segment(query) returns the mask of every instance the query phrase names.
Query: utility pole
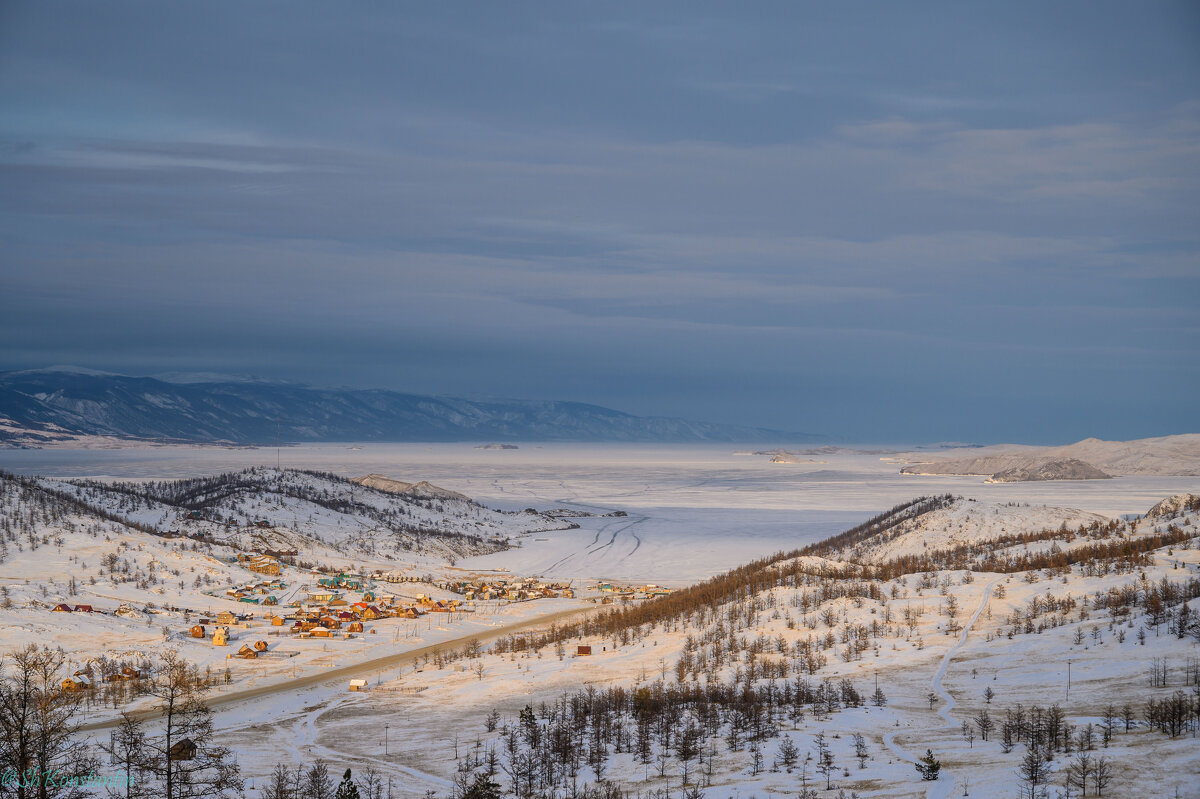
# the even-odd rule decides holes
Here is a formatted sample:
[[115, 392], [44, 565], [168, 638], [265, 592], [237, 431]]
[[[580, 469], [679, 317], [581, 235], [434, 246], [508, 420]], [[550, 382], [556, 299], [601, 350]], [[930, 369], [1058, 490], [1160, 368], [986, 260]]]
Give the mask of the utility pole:
[[1069, 693], [1071, 685], [1071, 662], [1073, 662], [1069, 659], [1067, 660], [1068, 670], [1068, 677], [1066, 695], [1066, 700], [1069, 701]]
[[385, 757], [388, 753], [388, 731], [389, 725], [385, 723]]

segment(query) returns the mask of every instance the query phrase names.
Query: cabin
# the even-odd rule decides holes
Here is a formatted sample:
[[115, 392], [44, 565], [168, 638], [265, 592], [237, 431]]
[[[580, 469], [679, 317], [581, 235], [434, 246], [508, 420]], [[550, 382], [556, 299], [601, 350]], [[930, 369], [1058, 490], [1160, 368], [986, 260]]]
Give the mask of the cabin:
[[365, 679], [352, 679], [349, 684], [349, 690], [352, 692], [357, 692], [366, 690], [367, 682]]
[[348, 632], [355, 633], [355, 632], [359, 633], [363, 632], [363, 625], [361, 621], [355, 621], [350, 623], [348, 627]]
[[274, 606], [278, 605], [278, 598], [273, 595], [268, 595], [263, 599], [262, 604], [264, 606]]
[[324, 626], [314, 626], [311, 630], [311, 635], [314, 637], [329, 638], [333, 636], [329, 628]]
[[93, 612], [93, 607], [90, 605], [83, 605], [82, 604], [74, 606], [74, 612], [82, 612], [89, 613]]
[[242, 645], [237, 653], [237, 657], [244, 659], [256, 659], [259, 653], [247, 645]]
[[171, 746], [168, 759], [174, 761], [189, 761], [195, 758], [197, 751], [197, 745], [190, 738], [185, 738], [178, 741]]
[[577, 648], [576, 656], [588, 656], [592, 655], [592, 647], [589, 645], [578, 645]]
[[90, 679], [85, 675], [78, 675], [63, 679], [61, 686], [64, 692], [74, 692], [91, 689], [92, 685]]
[[283, 617], [279, 616], [271, 616], [270, 618], [272, 626], [283, 626], [285, 621]]
[[231, 611], [221, 611], [217, 617], [217, 623], [223, 625], [231, 625], [237, 623], [237, 618]]
[[196, 511], [192, 511], [187, 514], [187, 518], [190, 520], [202, 520], [202, 515]]
[[122, 676], [126, 679], [140, 679], [142, 676], [141, 672], [130, 667], [124, 667], [121, 671]]
[[259, 652], [264, 652], [268, 650], [268, 645], [266, 641], [262, 640], [257, 640], [254, 645], [254, 649]]
[[228, 646], [228, 630], [224, 627], [217, 627], [213, 634], [212, 641], [214, 646]]
[[60, 604], [55, 605], [51, 612], [64, 612], [69, 613], [73, 611], [70, 605], [60, 603]]
[[383, 614], [379, 609], [373, 606], [369, 606], [366, 610], [362, 611], [361, 615], [364, 620], [375, 620], [381, 618]]
[[265, 520], [259, 520], [254, 523], [255, 527], [263, 529], [268, 529], [272, 526], [270, 522]]
[[206, 638], [206, 630], [204, 626], [197, 623], [190, 628], [190, 633], [191, 637], [201, 639]]

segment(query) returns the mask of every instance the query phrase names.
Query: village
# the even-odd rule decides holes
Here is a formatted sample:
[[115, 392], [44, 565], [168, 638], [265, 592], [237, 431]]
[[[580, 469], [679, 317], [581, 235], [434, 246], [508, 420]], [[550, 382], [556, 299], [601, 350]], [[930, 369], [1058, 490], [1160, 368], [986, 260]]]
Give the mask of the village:
[[[278, 648], [278, 639], [323, 639], [327, 641], [348, 641], [380, 632], [372, 623], [392, 619], [414, 621], [433, 614], [444, 614], [448, 623], [484, 608], [493, 611], [504, 605], [546, 599], [582, 599], [598, 604], [644, 600], [669, 594], [671, 589], [654, 584], [628, 585], [611, 582], [591, 582], [577, 592], [572, 583], [496, 574], [457, 579], [379, 571], [366, 575], [343, 572], [332, 574], [288, 564], [289, 552], [242, 552], [226, 560], [249, 571], [251, 578], [227, 588], [205, 591], [206, 595], [243, 607], [201, 611], [170, 607], [166, 610], [179, 613], [185, 625], [171, 636], [231, 649], [226, 659], [256, 660], [294, 657], [299, 651]], [[123, 665], [95, 676], [90, 669], [82, 669], [62, 684], [68, 690], [88, 690], [94, 681], [115, 682], [141, 679], [141, 670]], [[124, 603], [113, 612], [89, 605], [60, 603], [50, 609], [57, 613], [84, 613], [142, 618], [144, 613]], [[402, 585], [424, 585], [426, 592], [410, 593], [398, 589]], [[270, 610], [260, 615], [246, 605]]]

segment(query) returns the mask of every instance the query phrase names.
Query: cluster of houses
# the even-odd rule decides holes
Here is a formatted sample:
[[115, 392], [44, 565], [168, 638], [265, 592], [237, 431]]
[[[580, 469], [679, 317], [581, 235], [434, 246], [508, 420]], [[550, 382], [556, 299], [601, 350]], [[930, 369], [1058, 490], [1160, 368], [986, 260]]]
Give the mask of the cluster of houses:
[[282, 590], [287, 587], [282, 579], [277, 578], [270, 580], [249, 583], [231, 588], [226, 591], [226, 596], [232, 600], [249, 604], [258, 604], [264, 606], [273, 606], [278, 604], [278, 598], [273, 592]]
[[238, 554], [238, 561], [245, 567], [253, 572], [270, 576], [280, 576], [282, 569], [279, 560], [267, 554], [260, 553], [256, 554]]
[[[352, 602], [340, 592], [322, 587], [308, 594], [307, 601], [294, 602], [290, 610], [268, 615], [265, 620], [274, 627], [286, 627], [286, 631], [302, 638], [339, 638], [365, 632], [364, 623], [387, 618], [415, 619], [430, 613], [451, 613], [462, 609], [460, 600], [436, 600], [421, 593], [413, 603], [407, 605], [390, 595], [377, 597], [372, 589], [363, 591], [360, 601]], [[235, 614], [231, 611], [223, 611], [212, 618], [201, 618], [189, 631], [192, 638], [205, 639], [210, 637], [214, 646], [229, 646], [231, 637], [230, 627], [249, 626], [252, 617]], [[342, 586], [361, 585], [361, 581], [341, 575], [334, 578], [322, 578], [321, 584]], [[249, 653], [239, 652], [241, 656], [254, 657]]]
[[77, 670], [73, 675], [62, 680], [61, 686], [64, 691], [71, 692], [90, 690], [99, 682], [112, 683], [133, 681], [142, 679], [144, 675], [139, 670], [129, 667], [125, 667], [119, 671], [115, 671], [97, 678], [89, 671]]
[[653, 584], [649, 584], [636, 586], [616, 584], [608, 582], [601, 582], [593, 589], [599, 591], [602, 595], [600, 601], [604, 604], [611, 604], [615, 598], [624, 601], [639, 599], [646, 600], [671, 594], [671, 589]]
[[389, 618], [416, 619], [429, 613], [450, 613], [460, 610], [462, 604], [457, 600], [442, 601], [420, 594], [415, 603], [406, 605], [391, 596], [376, 597], [372, 590], [363, 592], [361, 601], [351, 602], [339, 593], [323, 590], [309, 594], [309, 601], [285, 616], [270, 616], [271, 621], [274, 626], [289, 626], [291, 632], [301, 637], [334, 637], [364, 632], [364, 623]]
[[91, 605], [85, 604], [78, 604], [73, 606], [69, 604], [59, 603], [53, 607], [51, 612], [64, 612], [68, 613], [72, 612], [89, 613], [98, 612]]
[[453, 581], [439, 584], [438, 587], [462, 595], [468, 600], [489, 600], [502, 599], [512, 601], [522, 601], [543, 598], [574, 598], [575, 594], [569, 583], [550, 583], [528, 578], [526, 579], [479, 579], [472, 581]]
[[70, 613], [109, 614], [122, 617], [131, 618], [140, 618], [142, 614], [127, 603], [123, 603], [114, 611], [106, 611], [88, 604], [77, 604], [73, 605], [65, 603], [60, 603], [55, 605], [51, 608], [51, 612]]

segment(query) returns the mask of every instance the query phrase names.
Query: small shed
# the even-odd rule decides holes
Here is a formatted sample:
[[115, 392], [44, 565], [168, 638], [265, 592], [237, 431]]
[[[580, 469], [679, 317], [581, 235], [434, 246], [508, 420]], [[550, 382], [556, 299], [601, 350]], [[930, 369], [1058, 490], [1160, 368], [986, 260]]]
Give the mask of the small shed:
[[578, 645], [577, 648], [576, 656], [588, 656], [592, 655], [592, 647], [589, 645]]
[[254, 649], [259, 652], [264, 652], [268, 650], [268, 645], [266, 641], [262, 640], [257, 640], [254, 645]]
[[190, 633], [191, 637], [201, 639], [206, 638], [206, 630], [204, 626], [200, 624], [195, 624], [190, 629]]
[[349, 684], [349, 690], [352, 692], [357, 692], [366, 690], [367, 682], [365, 679], [352, 679]]

